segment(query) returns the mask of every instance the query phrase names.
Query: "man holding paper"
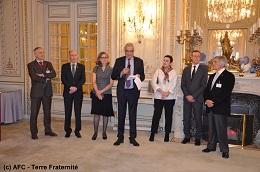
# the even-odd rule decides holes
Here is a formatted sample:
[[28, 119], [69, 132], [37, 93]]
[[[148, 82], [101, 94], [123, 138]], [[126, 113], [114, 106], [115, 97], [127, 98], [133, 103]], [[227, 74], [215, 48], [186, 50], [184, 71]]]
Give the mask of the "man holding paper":
[[134, 146], [139, 146], [139, 143], [135, 139], [137, 135], [136, 128], [137, 105], [140, 93], [140, 81], [143, 81], [145, 78], [143, 60], [137, 57], [134, 57], [134, 45], [131, 43], [127, 43], [124, 48], [125, 52], [125, 56], [118, 58], [115, 63], [111, 77], [114, 80], [118, 80], [117, 88], [118, 110], [118, 138], [114, 145], [117, 146], [124, 142], [124, 130], [126, 113], [127, 105], [128, 105], [129, 122], [130, 128], [130, 138], [129, 136], [130, 143]]

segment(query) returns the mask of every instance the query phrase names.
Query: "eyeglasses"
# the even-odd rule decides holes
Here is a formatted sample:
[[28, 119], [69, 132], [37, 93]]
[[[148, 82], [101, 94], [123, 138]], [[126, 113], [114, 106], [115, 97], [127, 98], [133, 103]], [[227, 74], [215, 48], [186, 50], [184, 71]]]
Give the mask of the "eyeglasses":
[[133, 53], [135, 51], [133, 50], [125, 50], [126, 53]]
[[103, 57], [101, 55], [100, 59], [104, 59], [109, 58], [107, 56]]

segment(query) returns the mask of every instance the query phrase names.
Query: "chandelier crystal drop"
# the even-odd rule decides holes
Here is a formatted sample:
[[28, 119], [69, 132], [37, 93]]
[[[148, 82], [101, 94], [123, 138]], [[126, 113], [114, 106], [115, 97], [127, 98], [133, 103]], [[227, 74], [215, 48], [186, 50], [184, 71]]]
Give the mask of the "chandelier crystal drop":
[[207, 7], [207, 13], [206, 15], [209, 20], [214, 22], [218, 22], [227, 24], [234, 23], [238, 21], [243, 19], [248, 18], [255, 15], [255, 10], [253, 2], [255, 0], [208, 0]]

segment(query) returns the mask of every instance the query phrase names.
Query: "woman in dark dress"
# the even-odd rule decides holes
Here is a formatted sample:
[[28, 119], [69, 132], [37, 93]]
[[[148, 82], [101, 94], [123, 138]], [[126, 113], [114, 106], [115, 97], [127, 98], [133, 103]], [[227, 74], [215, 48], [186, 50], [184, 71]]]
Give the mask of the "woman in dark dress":
[[104, 52], [99, 52], [98, 57], [96, 62], [97, 66], [94, 67], [93, 72], [93, 81], [92, 79], [93, 88], [92, 103], [91, 114], [94, 114], [94, 135], [92, 136], [92, 140], [96, 140], [97, 137], [100, 118], [100, 116], [103, 116], [103, 129], [102, 136], [105, 141], [107, 138], [106, 131], [108, 123], [108, 120], [110, 116], [114, 116], [112, 101], [112, 93], [111, 88], [113, 85], [113, 80], [111, 79], [112, 69], [109, 65], [108, 53]]

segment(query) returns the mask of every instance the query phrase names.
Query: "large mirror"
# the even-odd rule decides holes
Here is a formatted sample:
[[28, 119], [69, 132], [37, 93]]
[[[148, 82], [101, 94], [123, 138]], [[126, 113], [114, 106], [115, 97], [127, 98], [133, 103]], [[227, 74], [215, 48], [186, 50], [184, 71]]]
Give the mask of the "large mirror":
[[209, 60], [218, 55], [222, 55], [222, 52], [221, 39], [225, 38], [224, 37], [226, 32], [228, 33], [228, 37], [230, 41], [230, 45], [234, 48], [232, 48], [233, 52], [232, 52], [231, 56], [235, 56], [235, 60], [236, 60], [245, 56], [248, 55], [246, 51], [246, 49], [248, 42], [247, 33], [247, 29], [229, 29], [231, 30], [221, 29], [216, 30], [214, 29], [209, 29], [208, 32], [207, 48], [208, 52]]
[[[213, 1], [211, 0], [185, 0], [191, 7], [186, 11], [191, 14], [187, 17], [191, 24], [195, 21], [202, 27], [203, 31], [203, 43], [198, 49], [202, 52], [206, 54], [206, 63], [214, 57], [214, 56], [222, 54], [222, 49], [221, 45], [219, 41], [220, 35], [224, 36], [223, 35], [224, 30], [228, 30], [230, 33], [231, 46], [233, 46], [233, 50], [232, 55], [236, 57], [236, 59], [241, 58], [248, 56], [250, 60], [254, 59], [260, 56], [259, 53], [259, 45], [249, 42], [249, 37], [251, 33], [250, 30], [254, 23], [256, 23], [260, 17], [260, 9], [259, 11], [260, 1], [258, 0], [252, 1], [254, 5], [255, 11], [253, 16], [253, 12], [250, 18], [241, 19], [235, 22], [228, 23], [222, 23], [211, 20], [207, 17], [208, 3]], [[235, 39], [233, 35], [236, 35], [239, 29], [239, 36], [238, 34]]]

